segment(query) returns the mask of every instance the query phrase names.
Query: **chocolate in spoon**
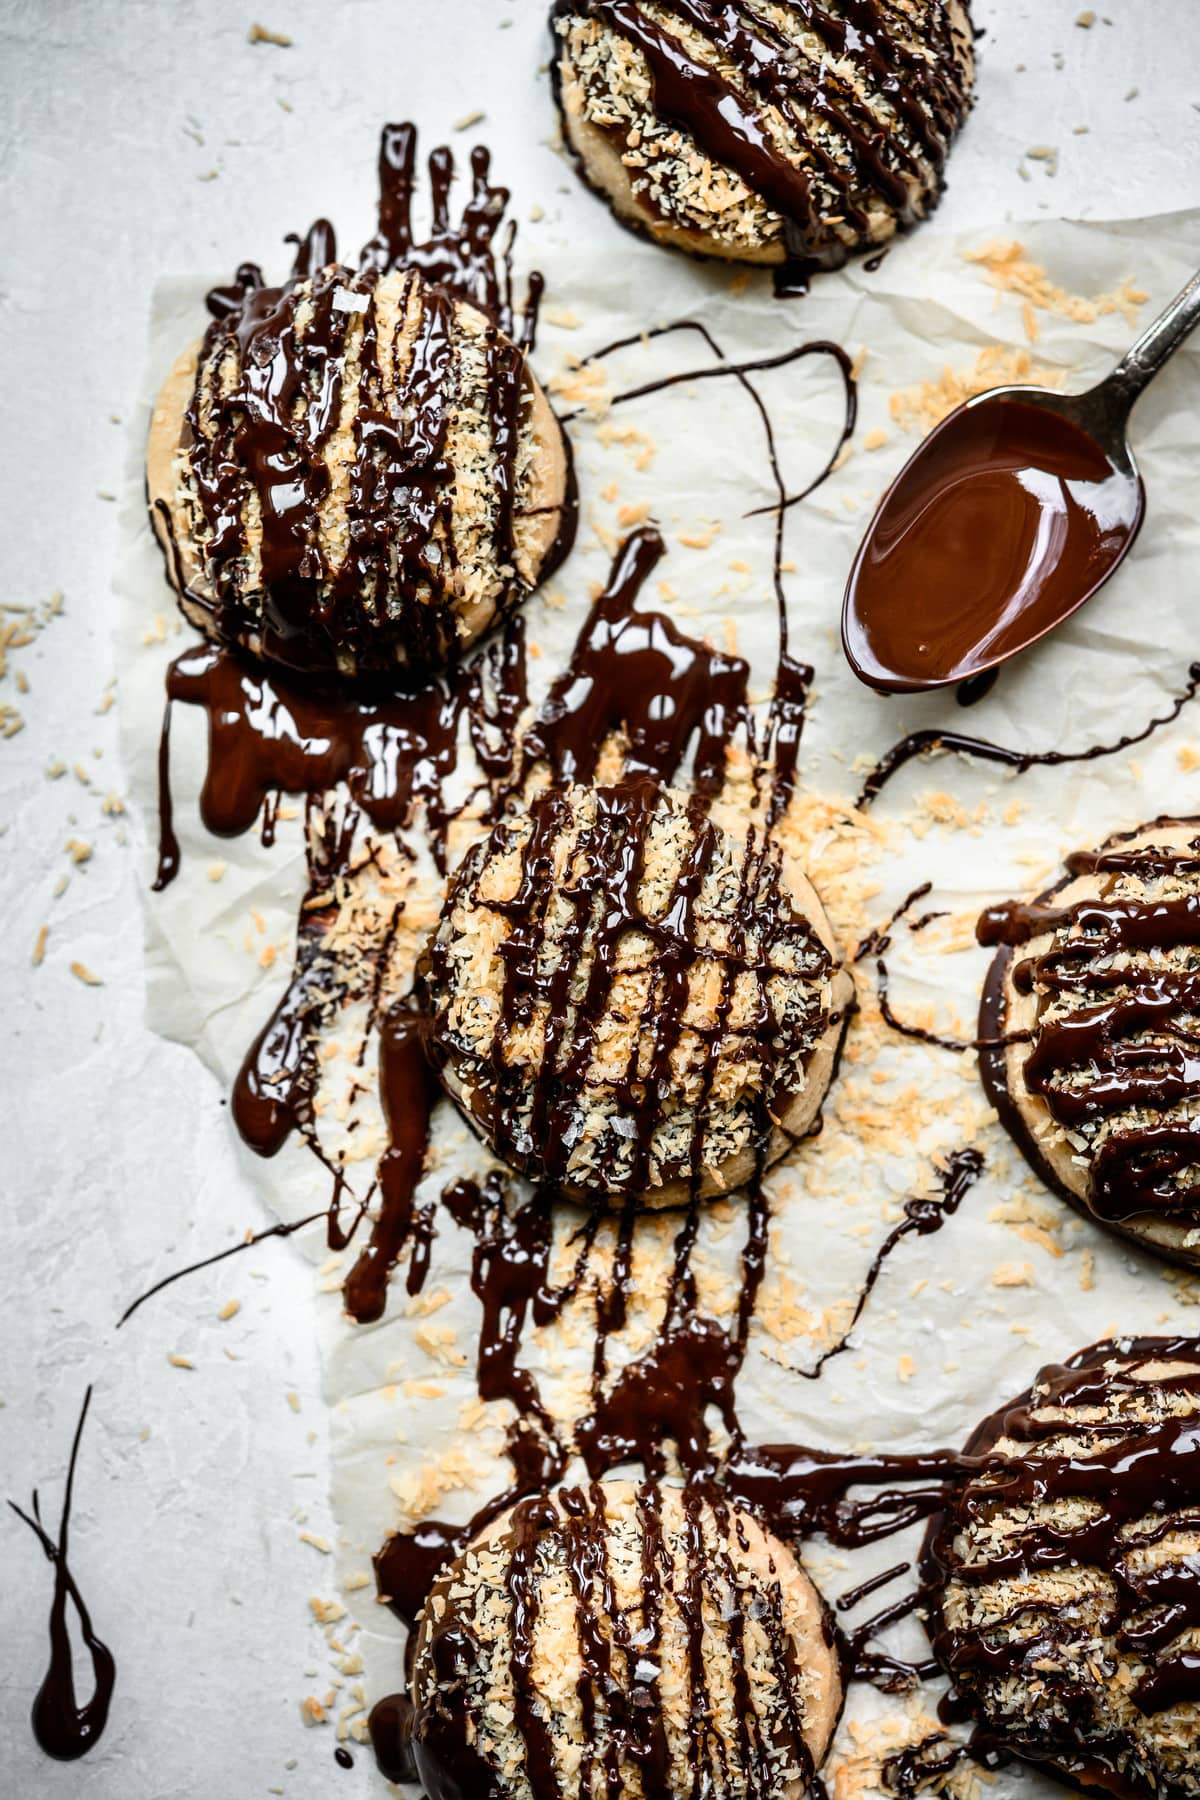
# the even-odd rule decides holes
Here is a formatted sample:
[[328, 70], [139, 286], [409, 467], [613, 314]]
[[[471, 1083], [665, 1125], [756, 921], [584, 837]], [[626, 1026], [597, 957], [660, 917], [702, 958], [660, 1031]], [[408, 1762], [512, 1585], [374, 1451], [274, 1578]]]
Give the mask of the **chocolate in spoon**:
[[842, 634], [846, 656], [859, 679], [884, 692], [909, 692], [956, 684], [986, 671], [1036, 641], [1077, 610], [1112, 574], [1131, 546], [1143, 519], [1146, 495], [1126, 434], [1129, 413], [1141, 391], [1200, 319], [1199, 272], [1102, 382], [1081, 395], [1065, 395], [1023, 386], [994, 389], [957, 408], [923, 442], [884, 496], [856, 557], [844, 598]]

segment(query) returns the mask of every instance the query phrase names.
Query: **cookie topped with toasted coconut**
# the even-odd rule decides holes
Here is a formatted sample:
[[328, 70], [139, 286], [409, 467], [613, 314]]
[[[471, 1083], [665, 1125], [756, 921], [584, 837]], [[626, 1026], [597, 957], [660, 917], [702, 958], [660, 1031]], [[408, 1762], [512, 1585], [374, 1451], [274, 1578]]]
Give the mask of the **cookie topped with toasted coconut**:
[[974, 68], [972, 32], [965, 0], [824, 0], [821, 5], [766, 0], [752, 8], [735, 0], [557, 0], [551, 12], [556, 54], [554, 68], [565, 137], [587, 182], [607, 199], [617, 217], [662, 242], [705, 255], [748, 263], [835, 267], [854, 251], [880, 245], [927, 214], [940, 194], [946, 157], [970, 105]]
[[420, 987], [431, 1018], [431, 1049], [446, 1087], [484, 1138], [511, 1167], [574, 1195], [663, 1207], [737, 1188], [812, 1130], [831, 1077], [852, 991], [821, 902], [811, 886], [753, 826], [739, 836], [717, 824], [702, 801], [642, 779], [607, 787], [548, 788], [504, 820], [470, 853], [454, 879], [422, 965]]

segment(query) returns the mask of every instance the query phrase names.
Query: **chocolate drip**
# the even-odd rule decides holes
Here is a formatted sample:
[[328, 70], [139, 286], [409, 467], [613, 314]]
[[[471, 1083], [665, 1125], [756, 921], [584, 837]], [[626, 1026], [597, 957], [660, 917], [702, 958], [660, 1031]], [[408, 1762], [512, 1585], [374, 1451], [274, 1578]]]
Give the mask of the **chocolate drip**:
[[[45, 1754], [60, 1761], [77, 1761], [96, 1745], [105, 1730], [116, 1676], [115, 1658], [93, 1629], [90, 1614], [69, 1566], [69, 1532], [77, 1459], [92, 1392], [91, 1386], [87, 1387], [71, 1449], [57, 1541], [43, 1526], [38, 1492], [34, 1490], [29, 1514], [10, 1499], [10, 1508], [33, 1532], [54, 1569], [54, 1586], [49, 1625], [51, 1651], [50, 1664], [32, 1707], [31, 1720], [36, 1741]], [[81, 1704], [76, 1695], [72, 1647], [67, 1620], [68, 1603], [74, 1610], [83, 1643], [92, 1667], [93, 1687], [91, 1697]]]
[[[456, 471], [449, 458], [456, 303], [467, 302], [487, 315], [485, 419], [494, 459], [493, 564], [515, 571], [516, 465], [518, 437], [532, 394], [523, 348], [508, 341], [513, 315], [508, 249], [500, 272], [493, 245], [509, 196], [489, 183], [489, 153], [480, 146], [472, 154], [473, 190], [460, 223], [451, 225], [447, 203], [454, 161], [445, 147], [430, 155], [434, 234], [424, 244], [414, 241], [411, 212], [416, 135], [412, 125], [386, 126], [380, 156], [380, 224], [355, 271], [337, 264], [334, 230], [322, 220], [300, 241], [290, 279], [278, 289], [266, 286], [256, 265], [243, 265], [234, 284], [209, 295], [211, 314], [185, 427], [188, 473], [204, 536], [196, 545], [203, 579], [188, 583], [167, 507], [159, 503], [182, 596], [209, 616], [214, 634], [227, 642], [254, 643], [269, 660], [303, 670], [393, 671], [398, 660], [415, 670], [440, 666], [456, 653], [454, 497]], [[344, 373], [351, 350], [357, 360], [353, 458], [346, 472], [346, 550], [337, 560], [323, 549], [322, 514], [335, 497], [328, 453], [342, 420]], [[394, 396], [385, 385], [407, 314], [418, 313], [405, 372]], [[378, 309], [380, 278], [399, 270], [406, 284], [385, 324]], [[522, 343], [532, 344], [540, 277], [531, 283]], [[568, 506], [546, 574], [568, 547], [574, 519]], [[502, 613], [520, 597], [521, 580], [514, 573], [497, 604]]]
[[[1200, 894], [1131, 899], [1116, 890], [1122, 876], [1135, 875], [1147, 882], [1174, 876], [1186, 880], [1200, 876], [1200, 840], [1179, 853], [1151, 844], [1146, 851], [1105, 850], [1076, 861], [1073, 872], [1100, 877], [1101, 894], [1069, 905], [1012, 902], [986, 909], [976, 927], [980, 943], [1002, 948], [1017, 992], [1038, 996], [1038, 1018], [1023, 1070], [1025, 1086], [1044, 1100], [1052, 1116], [1069, 1130], [1102, 1133], [1092, 1148], [1087, 1203], [1099, 1219], [1119, 1224], [1150, 1212], [1186, 1221], [1200, 1216], [1200, 1181], [1193, 1172], [1200, 1155], [1200, 1122], [1168, 1111], [1200, 1095], [1200, 1044], [1182, 1021], [1200, 1008], [1200, 969], [1163, 960], [1172, 952], [1200, 948]], [[1034, 939], [1048, 936], [1053, 940], [1045, 954], [1011, 963], [1012, 952]], [[1069, 1006], [1050, 1015], [1047, 1009], [1066, 1000]]]
[[945, 1783], [955, 1770], [968, 1760], [990, 1770], [998, 1769], [1006, 1760], [974, 1737], [970, 1743], [954, 1743], [944, 1732], [932, 1732], [916, 1743], [886, 1759], [881, 1772], [884, 1791], [905, 1800], [916, 1800], [917, 1795], [945, 1793]]
[[511, 1668], [514, 1698], [514, 1721], [524, 1749], [526, 1774], [535, 1800], [556, 1800], [560, 1793], [551, 1731], [542, 1709], [535, 1704], [533, 1665], [533, 1643], [538, 1613], [537, 1556], [540, 1534], [557, 1528], [558, 1512], [550, 1501], [535, 1497], [520, 1503], [513, 1513], [511, 1525], [513, 1539], [508, 1568], [508, 1589], [511, 1608]]
[[407, 1695], [397, 1693], [383, 1696], [372, 1708], [368, 1718], [369, 1732], [377, 1766], [386, 1779], [395, 1783], [416, 1782], [418, 1778], [411, 1742], [414, 1709]]
[[[153, 1285], [130, 1304], [117, 1321], [118, 1330], [148, 1301], [166, 1288], [191, 1275], [250, 1249], [265, 1241], [277, 1238], [287, 1238], [309, 1225], [323, 1219], [329, 1221], [331, 1232], [334, 1227], [330, 1209], [324, 1209], [296, 1221], [281, 1223], [258, 1232], [249, 1233], [232, 1245], [207, 1257], [172, 1272]], [[337, 1196], [333, 1207], [336, 1214]]]
[[715, 1409], [732, 1438], [739, 1435], [734, 1388], [745, 1356], [751, 1319], [765, 1270], [770, 1213], [757, 1179], [750, 1188], [747, 1234], [742, 1250], [738, 1310], [729, 1330], [698, 1310], [693, 1257], [701, 1213], [694, 1202], [678, 1230], [664, 1318], [649, 1352], [624, 1366], [613, 1381], [608, 1376], [608, 1339], [624, 1327], [632, 1293], [632, 1210], [623, 1219], [611, 1293], [597, 1312], [590, 1413], [575, 1427], [575, 1444], [594, 1478], [626, 1461], [638, 1460], [654, 1475], [664, 1472], [666, 1448], [672, 1446], [690, 1476], [710, 1475], [717, 1466], [707, 1414]]
[[[625, 1462], [638, 1461], [653, 1477], [666, 1471], [669, 1446], [690, 1476], [756, 1508], [789, 1536], [821, 1531], [844, 1547], [861, 1547], [927, 1516], [944, 1502], [944, 1484], [852, 1503], [846, 1497], [853, 1486], [956, 1480], [979, 1466], [958, 1456], [842, 1457], [792, 1446], [746, 1448], [737, 1414], [735, 1392], [765, 1265], [770, 1215], [759, 1186], [753, 1183], [739, 1278], [737, 1311], [729, 1327], [699, 1312], [693, 1265], [700, 1208], [689, 1208], [678, 1229], [663, 1319], [647, 1352], [610, 1376], [609, 1341], [624, 1328], [634, 1290], [632, 1253], [635, 1211], [628, 1206], [618, 1222], [610, 1287], [597, 1291], [590, 1412], [574, 1429], [574, 1443], [594, 1481]], [[541, 1492], [563, 1477], [571, 1448], [544, 1408], [533, 1377], [517, 1364], [527, 1324], [547, 1325], [586, 1289], [600, 1218], [595, 1212], [575, 1235], [577, 1254], [566, 1282], [555, 1289], [549, 1279], [552, 1213], [545, 1193], [515, 1205], [495, 1176], [483, 1186], [461, 1181], [445, 1191], [442, 1201], [456, 1223], [476, 1234], [471, 1281], [484, 1310], [477, 1375], [482, 1398], [510, 1400], [518, 1411], [507, 1450], [515, 1465], [514, 1485], [463, 1526], [425, 1519], [413, 1534], [391, 1537], [375, 1559], [379, 1593], [410, 1627], [438, 1573], [479, 1531], [523, 1494]], [[979, 1153], [965, 1149], [948, 1160], [939, 1196], [910, 1200], [876, 1260], [853, 1318], [857, 1325], [886, 1258], [907, 1235], [929, 1235], [953, 1215], [981, 1171]], [[728, 1450], [717, 1452], [706, 1416], [710, 1408], [717, 1412], [731, 1441]], [[821, 1360], [841, 1353], [844, 1341]]]
[[446, 1630], [439, 1633], [432, 1648], [437, 1687], [430, 1703], [411, 1717], [411, 1746], [415, 1776], [424, 1787], [426, 1800], [504, 1800], [505, 1789], [493, 1768], [460, 1728], [465, 1702], [461, 1690], [478, 1656], [477, 1646], [467, 1630]]
[[[873, 205], [885, 202], [902, 226], [910, 226], [937, 196], [926, 193], [931, 178], [939, 183], [949, 144], [967, 108], [967, 92], [945, 7], [931, 10], [929, 56], [920, 55], [897, 41], [897, 26], [880, 0], [853, 0], [834, 13], [808, 0], [792, 0], [799, 26], [818, 37], [828, 62], [813, 61], [794, 39], [744, 0], [663, 0], [663, 10], [708, 41], [714, 61], [700, 60], [633, 0], [555, 0], [553, 19], [591, 18], [618, 34], [643, 55], [650, 75], [653, 112], [687, 134], [708, 159], [729, 169], [782, 220], [789, 259], [777, 277], [777, 293], [803, 293], [810, 269], [838, 267], [848, 256], [849, 243], [828, 221], [832, 211], [859, 237], [869, 235]], [[797, 154], [785, 154], [762, 105], [777, 111]], [[885, 101], [900, 127], [883, 120], [863, 95], [871, 89]], [[717, 58], [737, 75], [732, 82], [716, 67]]]
[[509, 1400], [518, 1414], [508, 1433], [507, 1451], [514, 1465], [517, 1494], [546, 1488], [561, 1476], [567, 1459], [554, 1422], [541, 1401], [535, 1378], [518, 1364], [526, 1323], [544, 1326], [556, 1318], [578, 1290], [595, 1233], [595, 1222], [584, 1229], [574, 1274], [563, 1288], [553, 1289], [548, 1278], [554, 1216], [548, 1195], [538, 1191], [525, 1205], [510, 1206], [504, 1183], [494, 1176], [481, 1187], [469, 1181], [458, 1182], [444, 1192], [442, 1200], [456, 1224], [475, 1233], [471, 1286], [483, 1309], [477, 1364], [478, 1392], [484, 1401]]
[[681, 633], [666, 615], [634, 607], [636, 597], [665, 551], [658, 531], [648, 527], [634, 533], [620, 548], [605, 587], [585, 621], [564, 674], [555, 681], [538, 718], [523, 740], [526, 765], [545, 761], [557, 782], [590, 781], [607, 738], [620, 729], [627, 744], [625, 767], [629, 775], [647, 774], [669, 782], [679, 773], [691, 748], [693, 784], [700, 793], [713, 794], [724, 781], [726, 751], [737, 736], [752, 731], [748, 697], [749, 668], [744, 660], [713, 650]]
[[[1111, 1727], [1097, 1714], [1080, 1670], [1105, 1652], [1097, 1638], [1109, 1638], [1142, 1669], [1129, 1690], [1133, 1705], [1148, 1718], [1172, 1706], [1200, 1702], [1200, 1665], [1179, 1638], [1200, 1627], [1200, 1575], [1183, 1549], [1171, 1560], [1158, 1553], [1174, 1532], [1192, 1533], [1200, 1523], [1200, 1340], [1141, 1338], [1101, 1344], [1042, 1371], [1032, 1390], [984, 1423], [968, 1448], [985, 1458], [985, 1470], [959, 1493], [926, 1544], [935, 1651], [955, 1684], [942, 1710], [947, 1719], [977, 1717], [1006, 1747], [1118, 1794], [1176, 1790], [1142, 1765], [1136, 1735]], [[949, 1625], [944, 1612], [945, 1585], [950, 1581], [977, 1589], [1013, 1578], [1022, 1581], [1022, 1605], [991, 1628], [973, 1632]], [[1098, 1571], [1104, 1585], [1094, 1587], [1100, 1614], [1094, 1626], [1050, 1593], [1039, 1597], [1031, 1578], [1074, 1568]], [[996, 1718], [993, 1697], [1004, 1683], [1036, 1680], [1039, 1704], [1021, 1719]], [[1163, 1397], [1162, 1417], [1119, 1416], [1119, 1409], [1157, 1393]], [[992, 1550], [981, 1552], [962, 1536], [980, 1528], [974, 1544], [985, 1544], [997, 1518], [1015, 1525]], [[1051, 1448], [1059, 1437], [1084, 1439], [1080, 1449]], [[1147, 1365], [1179, 1365], [1170, 1376], [1145, 1374]], [[1014, 1453], [995, 1450], [1002, 1438], [1029, 1446]]]
[[868, 808], [894, 776], [913, 759], [933, 751], [951, 752], [1011, 767], [1021, 774], [1036, 766], [1056, 767], [1114, 755], [1147, 740], [1159, 729], [1174, 722], [1200, 689], [1200, 662], [1190, 665], [1187, 681], [1164, 715], [1154, 717], [1136, 733], [1123, 735], [1112, 743], [1095, 745], [1080, 751], [1023, 751], [952, 731], [926, 730], [912, 733], [898, 741], [881, 759], [868, 776], [855, 803], [860, 809]]
[[983, 1171], [984, 1159], [978, 1150], [970, 1148], [952, 1152], [940, 1174], [941, 1194], [906, 1198], [901, 1221], [891, 1230], [873, 1259], [857, 1299], [850, 1323], [840, 1339], [809, 1368], [798, 1372], [805, 1379], [818, 1379], [827, 1364], [850, 1348], [853, 1336], [886, 1263], [898, 1246], [909, 1236], [929, 1236], [939, 1231], [955, 1214]]
[[[444, 146], [434, 150], [429, 157], [429, 177], [433, 205], [432, 234], [424, 243], [416, 239], [412, 219], [417, 135], [415, 125], [405, 123], [384, 126], [379, 155], [379, 209], [377, 233], [362, 249], [359, 267], [385, 273], [400, 269], [417, 269], [428, 282], [474, 304], [494, 319], [506, 336], [512, 336], [518, 324], [513, 309], [509, 239], [498, 269], [493, 245], [509, 201], [508, 189], [490, 185], [490, 151], [477, 145], [471, 153], [472, 193], [458, 224], [451, 223], [448, 200], [455, 170], [452, 152]], [[531, 276], [530, 300], [522, 328], [532, 342], [542, 278]], [[323, 260], [334, 261], [332, 250]]]
[[[641, 384], [612, 396], [613, 409], [682, 384], [733, 378], [750, 399], [763, 427], [769, 470], [776, 497], [773, 504], [757, 509], [757, 513], [771, 513], [775, 520], [772, 573], [779, 628], [779, 664], [777, 672], [777, 697], [802, 671], [810, 683], [813, 674], [789, 659], [787, 607], [782, 568], [785, 514], [819, 488], [833, 470], [843, 447], [852, 435], [857, 419], [857, 387], [852, 360], [844, 349], [832, 340], [811, 340], [771, 356], [731, 363], [713, 333], [699, 321], [681, 320], [615, 341], [583, 359], [585, 364], [595, 363], [634, 344], [683, 332], [699, 334], [713, 354], [716, 365], [689, 370]], [[780, 465], [771, 415], [750, 375], [786, 367], [812, 357], [828, 357], [837, 368], [843, 389], [844, 410], [841, 430], [821, 469], [801, 489], [788, 494]]]
[[957, 1054], [1000, 1048], [1029, 1040], [1029, 1032], [1010, 1033], [1000, 1037], [982, 1036], [967, 1040], [955, 1038], [903, 1020], [893, 1010], [890, 999], [890, 972], [883, 953], [890, 947], [895, 926], [904, 921], [913, 936], [938, 918], [946, 916], [943, 910], [928, 910], [915, 920], [908, 917], [915, 905], [932, 891], [932, 883], [924, 882], [910, 892], [883, 924], [872, 930], [861, 943], [853, 960], [857, 964], [873, 956], [875, 963], [876, 990], [881, 1016], [890, 1029], [911, 1040]]
[[425, 1052], [426, 1022], [399, 1005], [390, 1010], [380, 1031], [379, 1085], [389, 1142], [378, 1167], [379, 1209], [366, 1246], [361, 1251], [344, 1285], [345, 1308], [357, 1323], [373, 1322], [384, 1315], [389, 1272], [406, 1245], [414, 1241], [407, 1282], [409, 1293], [420, 1292], [426, 1272], [433, 1229], [433, 1206], [415, 1212], [414, 1197], [423, 1169], [436, 1090]]

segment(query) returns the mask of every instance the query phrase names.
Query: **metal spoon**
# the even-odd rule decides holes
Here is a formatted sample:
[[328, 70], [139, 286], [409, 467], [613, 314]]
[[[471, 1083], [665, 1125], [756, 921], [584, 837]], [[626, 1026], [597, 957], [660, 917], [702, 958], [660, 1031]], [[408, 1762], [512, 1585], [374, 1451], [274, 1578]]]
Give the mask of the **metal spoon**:
[[1199, 271], [1101, 383], [1076, 396], [1016, 385], [988, 391], [955, 410], [923, 442], [884, 496], [860, 547], [847, 585], [842, 615], [842, 645], [857, 677], [883, 692], [913, 692], [959, 683], [991, 669], [1054, 629], [1097, 591], [1128, 553], [1142, 522], [1146, 495], [1127, 436], [1129, 414], [1140, 393], [1200, 320]]

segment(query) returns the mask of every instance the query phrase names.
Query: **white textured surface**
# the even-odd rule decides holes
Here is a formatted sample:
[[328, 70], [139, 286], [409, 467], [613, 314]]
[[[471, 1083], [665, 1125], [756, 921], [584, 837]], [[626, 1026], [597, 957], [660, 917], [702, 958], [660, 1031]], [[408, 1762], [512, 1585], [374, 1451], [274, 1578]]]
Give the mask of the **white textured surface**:
[[[282, 4], [267, 12], [229, 5], [43, 4], [0, 8], [0, 213], [7, 225], [0, 275], [0, 380], [9, 428], [0, 447], [5, 605], [65, 592], [66, 612], [13, 661], [29, 675], [29, 696], [0, 688], [27, 716], [26, 730], [0, 744], [5, 942], [12, 1024], [4, 1045], [6, 1121], [0, 1267], [0, 1478], [19, 1497], [41, 1479], [51, 1519], [83, 1385], [98, 1382], [78, 1483], [73, 1562], [99, 1628], [117, 1650], [120, 1676], [109, 1733], [93, 1757], [69, 1770], [42, 1761], [27, 1731], [26, 1712], [44, 1664], [49, 1572], [29, 1535], [9, 1517], [0, 1590], [0, 1760], [6, 1792], [120, 1797], [353, 1793], [363, 1782], [332, 1767], [330, 1737], [304, 1732], [300, 1697], [325, 1685], [325, 1653], [306, 1625], [306, 1596], [323, 1588], [322, 1558], [299, 1539], [298, 1504], [321, 1532], [326, 1474], [307, 1263], [277, 1244], [182, 1285], [118, 1336], [111, 1321], [148, 1281], [265, 1220], [234, 1151], [218, 1087], [189, 1053], [148, 1034], [142, 1022], [141, 930], [133, 864], [101, 799], [127, 785], [116, 760], [115, 712], [95, 714], [112, 669], [107, 622], [116, 507], [96, 495], [120, 490], [128, 445], [120, 424], [137, 389], [151, 286], [163, 273], [274, 258], [280, 235], [326, 210], [352, 246], [369, 231], [373, 145], [382, 119], [414, 116], [429, 143], [477, 108], [520, 220], [539, 201], [551, 231], [574, 225], [621, 253], [626, 241], [550, 152], [541, 3]], [[1200, 14], [1190, 0], [1124, 0], [1089, 32], [1073, 26], [1074, 3], [978, 5], [985, 27], [979, 107], [953, 160], [940, 226], [963, 228], [1040, 210], [1099, 218], [1200, 202], [1200, 124], [1189, 79], [1200, 63]], [[1058, 176], [1016, 165], [1031, 144], [1059, 147]], [[292, 49], [246, 43], [252, 18], [294, 36]], [[92, 861], [77, 869], [63, 847], [72, 835], [94, 844]], [[41, 924], [51, 925], [44, 966], [29, 966]], [[68, 972], [75, 958], [104, 978], [90, 989]], [[53, 756], [90, 774], [44, 778]], [[235, 1294], [243, 1310], [226, 1325], [215, 1314]], [[169, 1350], [194, 1357], [194, 1373], [168, 1365]], [[538, 225], [524, 225], [526, 252], [536, 257]], [[573, 300], [560, 275], [554, 301]]]

